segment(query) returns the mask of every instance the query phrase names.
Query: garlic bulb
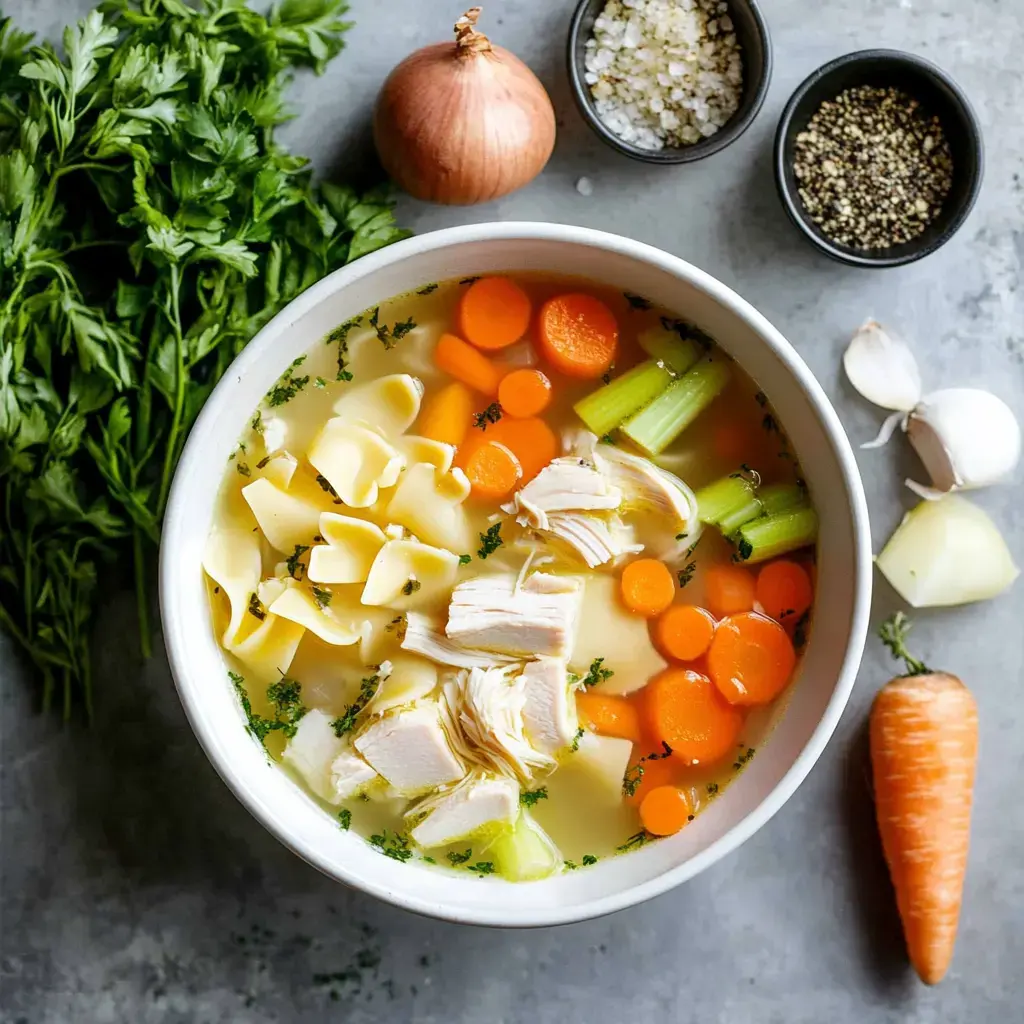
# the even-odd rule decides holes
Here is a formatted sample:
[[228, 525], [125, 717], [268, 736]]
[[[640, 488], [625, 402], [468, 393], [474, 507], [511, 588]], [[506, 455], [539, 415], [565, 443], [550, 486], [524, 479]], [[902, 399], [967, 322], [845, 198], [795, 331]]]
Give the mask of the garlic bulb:
[[1003, 401], [985, 390], [965, 388], [943, 389], [924, 395], [918, 365], [908, 345], [885, 331], [876, 321], [868, 320], [857, 330], [844, 355], [844, 369], [851, 384], [865, 399], [894, 412], [884, 422], [877, 438], [861, 447], [872, 448], [886, 444], [898, 425], [904, 430], [931, 478], [931, 487], [907, 479], [907, 486], [921, 496], [932, 499], [953, 491], [977, 488], [997, 482], [1013, 471], [1021, 455], [1021, 429], [1013, 413]]

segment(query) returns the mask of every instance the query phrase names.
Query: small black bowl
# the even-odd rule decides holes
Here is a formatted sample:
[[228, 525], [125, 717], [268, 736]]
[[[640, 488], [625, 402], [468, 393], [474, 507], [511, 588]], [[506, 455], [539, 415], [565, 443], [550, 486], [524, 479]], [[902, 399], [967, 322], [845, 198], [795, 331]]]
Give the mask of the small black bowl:
[[[775, 137], [774, 156], [775, 179], [779, 196], [791, 220], [819, 250], [836, 260], [856, 267], [879, 268], [907, 265], [935, 251], [954, 235], [971, 211], [980, 190], [983, 173], [983, 146], [980, 125], [967, 99], [955, 82], [943, 71], [923, 58], [899, 51], [876, 49], [853, 52], [829, 62], [813, 73], [794, 91], [781, 116]], [[833, 99], [846, 89], [863, 85], [897, 88], [919, 101], [926, 112], [939, 118], [954, 161], [952, 187], [937, 217], [917, 237], [883, 250], [859, 250], [831, 241], [811, 219], [803, 207], [794, 170], [795, 140], [824, 101]]]
[[768, 90], [772, 67], [772, 52], [767, 26], [755, 0], [728, 0], [729, 13], [741, 49], [744, 75], [741, 100], [737, 111], [716, 134], [690, 145], [653, 150], [643, 149], [621, 139], [600, 120], [584, 76], [585, 45], [592, 33], [594, 22], [607, 4], [607, 0], [581, 0], [572, 16], [568, 38], [567, 59], [569, 76], [575, 100], [584, 118], [599, 137], [613, 148], [630, 157], [653, 164], [678, 164], [692, 162], [719, 152], [735, 140], [750, 126], [760, 109]]

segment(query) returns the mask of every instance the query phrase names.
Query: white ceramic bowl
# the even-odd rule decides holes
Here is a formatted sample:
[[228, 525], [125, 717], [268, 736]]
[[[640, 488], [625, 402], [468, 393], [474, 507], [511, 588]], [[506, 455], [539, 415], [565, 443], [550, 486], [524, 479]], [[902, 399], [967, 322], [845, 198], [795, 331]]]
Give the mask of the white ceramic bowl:
[[[454, 228], [411, 238], [367, 256], [323, 280], [296, 299], [259, 333], [220, 381], [193, 428], [175, 477], [161, 542], [160, 591], [165, 642], [178, 691], [195, 732], [218, 772], [248, 809], [286, 845], [326, 874], [409, 910], [461, 922], [506, 926], [559, 925], [605, 914], [651, 898], [696, 875], [747, 839], [786, 802], [817, 760], [837, 724], [853, 684], [863, 648], [870, 603], [870, 541], [865, 497], [849, 442], [824, 392], [796, 352], [765, 318], [731, 290], [686, 262], [640, 242], [583, 228], [551, 224], [497, 223]], [[680, 834], [589, 868], [533, 883], [514, 884], [385, 859], [354, 832], [345, 832], [283, 771], [270, 763], [248, 734], [210, 620], [200, 563], [226, 461], [252, 412], [285, 366], [335, 325], [379, 301], [434, 280], [510, 270], [568, 271], [644, 296], [705, 328], [759, 383], [778, 412], [800, 460], [821, 520], [817, 594], [812, 635], [787, 709], [745, 772]]]

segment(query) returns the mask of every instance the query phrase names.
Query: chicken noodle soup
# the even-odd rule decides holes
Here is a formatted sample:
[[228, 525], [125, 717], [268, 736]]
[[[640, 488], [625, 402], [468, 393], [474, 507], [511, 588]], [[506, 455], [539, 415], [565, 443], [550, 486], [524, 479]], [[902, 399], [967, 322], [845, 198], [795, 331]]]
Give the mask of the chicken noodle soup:
[[204, 560], [213, 618], [251, 734], [346, 827], [395, 860], [420, 859], [455, 870], [527, 880], [586, 866], [685, 827], [749, 761], [794, 671], [812, 601], [816, 516], [775, 414], [755, 384], [703, 333], [643, 298], [570, 278], [512, 275], [429, 284], [344, 322], [283, 371], [231, 456]]

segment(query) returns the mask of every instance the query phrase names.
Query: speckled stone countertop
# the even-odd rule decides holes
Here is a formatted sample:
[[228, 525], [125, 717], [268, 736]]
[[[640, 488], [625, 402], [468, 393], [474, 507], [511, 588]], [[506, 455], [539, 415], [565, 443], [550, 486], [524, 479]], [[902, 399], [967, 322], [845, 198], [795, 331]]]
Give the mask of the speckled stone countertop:
[[[956, 961], [941, 988], [927, 991], [910, 974], [872, 819], [863, 724], [872, 695], [892, 670], [876, 643], [871, 643], [849, 709], [819, 765], [786, 807], [746, 845], [692, 882], [644, 906], [587, 924], [550, 930], [505, 933], [419, 919], [329, 882], [284, 849], [243, 810], [209, 766], [184, 719], [162, 655], [139, 669], [124, 638], [134, 626], [129, 597], [105, 605], [97, 645], [98, 720], [90, 733], [35, 716], [28, 676], [10, 640], [0, 637], [2, 820], [0, 867], [0, 1019], [6, 1024], [241, 1024], [392, 1021], [455, 1024], [552, 1024], [630, 1021], [812, 1024], [1024, 1021], [1024, 816], [1023, 587], [1009, 595], [984, 606], [918, 615], [915, 645], [973, 686], [981, 709], [981, 751], [970, 863]], [[497, 203], [465, 210], [400, 203], [400, 219], [419, 232], [471, 220], [522, 219], [566, 221], [628, 234], [676, 253], [737, 288], [788, 336], [823, 382], [854, 442], [873, 436], [879, 417], [840, 380], [840, 354], [851, 331], [869, 314], [894, 325], [917, 344], [928, 385], [974, 384], [991, 388], [1024, 413], [1024, 195], [1023, 68], [1024, 4], [1010, 0], [762, 0], [775, 45], [775, 76], [767, 102], [751, 131], [724, 153], [695, 165], [663, 169], [630, 162], [606, 149], [579, 120], [568, 91], [562, 49], [572, 0], [491, 0], [487, 28], [533, 67], [551, 91], [559, 117], [559, 140], [550, 166], [533, 185]], [[980, 204], [955, 240], [934, 256], [905, 269], [877, 272], [843, 268], [816, 254], [787, 222], [774, 193], [769, 155], [774, 124], [788, 94], [807, 73], [834, 55], [874, 45], [906, 48], [937, 61], [960, 81], [980, 113], [989, 152]], [[322, 79], [301, 78], [293, 92], [301, 115], [287, 135], [325, 174], [365, 164], [370, 103], [388, 69], [413, 48], [446, 37], [460, 8], [420, 0], [353, 0], [348, 48]], [[860, 454], [877, 546], [888, 536], [911, 497], [899, 484], [913, 463], [903, 446]], [[83, 0], [7, 0], [5, 14], [51, 38], [89, 5]], [[1020, 473], [1012, 484], [977, 495], [1007, 536], [1017, 562], [1024, 562]], [[894, 593], [877, 580], [874, 623], [898, 606]], [[586, 197], [575, 186], [582, 176], [593, 186]]]

